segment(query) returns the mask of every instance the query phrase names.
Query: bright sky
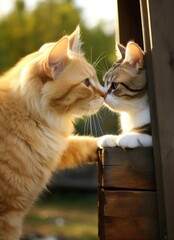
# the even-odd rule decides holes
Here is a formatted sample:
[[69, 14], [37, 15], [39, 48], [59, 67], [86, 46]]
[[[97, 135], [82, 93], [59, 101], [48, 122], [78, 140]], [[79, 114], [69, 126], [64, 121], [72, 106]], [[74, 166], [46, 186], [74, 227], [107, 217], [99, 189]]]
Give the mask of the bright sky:
[[[75, 0], [75, 5], [82, 8], [83, 10], [83, 16], [86, 21], [87, 19], [87, 25], [91, 27], [95, 26], [100, 20], [103, 20], [111, 24], [111, 28], [112, 26], [114, 29], [114, 24], [116, 8], [115, 5], [116, 0]], [[0, 0], [0, 17], [7, 13], [12, 9], [15, 2], [15, 0]], [[41, 0], [25, 0], [26, 4], [29, 9], [33, 9], [38, 1], [43, 1]]]

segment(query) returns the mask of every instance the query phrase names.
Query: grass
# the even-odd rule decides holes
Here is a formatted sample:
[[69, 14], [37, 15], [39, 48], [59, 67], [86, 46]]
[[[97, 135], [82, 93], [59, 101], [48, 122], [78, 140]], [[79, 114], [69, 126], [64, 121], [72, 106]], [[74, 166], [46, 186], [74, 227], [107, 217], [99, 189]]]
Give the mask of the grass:
[[[24, 236], [31, 236], [36, 233], [40, 235], [47, 236], [55, 236], [61, 239], [72, 240], [97, 240], [97, 227], [98, 223], [97, 216], [97, 198], [96, 194], [88, 194], [72, 193], [72, 192], [68, 194], [53, 195], [48, 198], [44, 198], [38, 201], [33, 207], [30, 211], [25, 220], [24, 225]], [[31, 237], [27, 239], [35, 239]]]

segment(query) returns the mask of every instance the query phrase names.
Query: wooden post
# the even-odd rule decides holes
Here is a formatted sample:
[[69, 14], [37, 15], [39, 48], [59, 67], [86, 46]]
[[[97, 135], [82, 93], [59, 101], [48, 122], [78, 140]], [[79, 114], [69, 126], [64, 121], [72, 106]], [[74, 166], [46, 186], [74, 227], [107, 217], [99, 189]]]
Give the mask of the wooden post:
[[[174, 24], [174, 0], [137, 0], [131, 1], [127, 0], [117, 0], [117, 13], [119, 20], [117, 24], [119, 32], [116, 36], [116, 40], [124, 45], [130, 40], [135, 40], [146, 52], [146, 67], [148, 79], [149, 98], [151, 113], [151, 117], [153, 141], [153, 151], [149, 149], [136, 149], [132, 150], [114, 149], [106, 149], [100, 154], [99, 171], [99, 240], [152, 240], [174, 240], [174, 137], [174, 106], [174, 32], [173, 28]], [[142, 173], [144, 168], [146, 174]], [[150, 165], [146, 166], [150, 160]], [[137, 164], [139, 159], [139, 167]], [[154, 176], [156, 181], [155, 186]]]
[[136, 42], [143, 48], [142, 26], [141, 22], [140, 9], [140, 5], [139, 0], [135, 0], [131, 1], [127, 0], [116, 0], [116, 8], [117, 6], [116, 13], [116, 42], [118, 42], [124, 45], [126, 45], [128, 41], [133, 40]]
[[174, 112], [173, 108], [174, 98], [174, 33], [173, 29], [174, 19], [174, 0], [141, 0], [141, 9], [143, 24], [144, 45], [147, 53], [146, 56], [149, 91], [149, 96], [152, 120], [152, 125], [154, 148], [154, 157], [157, 187], [158, 205], [160, 230], [160, 239], [174, 240], [174, 159], [174, 130], [173, 126], [174, 120]]
[[99, 240], [159, 240], [158, 220], [156, 196], [156, 189], [153, 159], [153, 153], [152, 148], [139, 148], [131, 150], [132, 149], [127, 150], [119, 148], [107, 148], [100, 152], [99, 171], [99, 191], [98, 189], [99, 197]]

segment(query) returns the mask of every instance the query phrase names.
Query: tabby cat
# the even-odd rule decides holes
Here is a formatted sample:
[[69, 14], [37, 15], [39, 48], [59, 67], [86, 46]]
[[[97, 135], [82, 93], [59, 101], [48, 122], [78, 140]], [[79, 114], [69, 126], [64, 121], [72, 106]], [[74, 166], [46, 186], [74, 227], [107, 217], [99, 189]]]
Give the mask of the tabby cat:
[[148, 147], [152, 145], [151, 129], [150, 120], [149, 106], [147, 92], [147, 87], [146, 72], [144, 68], [144, 53], [138, 45], [131, 41], [127, 44], [126, 49], [123, 45], [118, 45], [119, 56], [121, 54], [121, 59], [113, 65], [105, 75], [104, 77], [105, 85], [105, 89], [107, 93], [107, 96], [105, 100], [106, 105], [113, 111], [119, 113], [122, 132], [120, 135], [107, 135], [100, 137], [99, 142], [99, 147], [113, 147], [118, 146], [128, 148], [134, 148], [140, 146]]
[[21, 234], [21, 227], [23, 219], [32, 204], [39, 194], [46, 186], [53, 172], [57, 170], [72, 167], [82, 163], [97, 161], [97, 139], [90, 137], [85, 137], [71, 136], [73, 132], [73, 122], [76, 117], [95, 113], [103, 104], [105, 95], [103, 89], [99, 83], [94, 68], [85, 59], [80, 49], [80, 31], [79, 27], [69, 36], [65, 36], [57, 42], [45, 44], [37, 51], [25, 57], [14, 67], [0, 77], [0, 166], [0, 240], [16, 240], [20, 238]]

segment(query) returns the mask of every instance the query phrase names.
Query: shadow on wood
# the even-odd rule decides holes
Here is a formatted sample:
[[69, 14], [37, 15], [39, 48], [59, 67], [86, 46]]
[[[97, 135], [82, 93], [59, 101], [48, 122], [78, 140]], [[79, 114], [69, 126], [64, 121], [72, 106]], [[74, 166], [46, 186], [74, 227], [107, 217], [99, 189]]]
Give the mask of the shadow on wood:
[[152, 148], [140, 148], [127, 150], [119, 148], [107, 148], [99, 152], [100, 157], [99, 164], [99, 186], [98, 190], [99, 200], [99, 240], [159, 240], [158, 226], [157, 205], [155, 181], [153, 161], [153, 153]]

